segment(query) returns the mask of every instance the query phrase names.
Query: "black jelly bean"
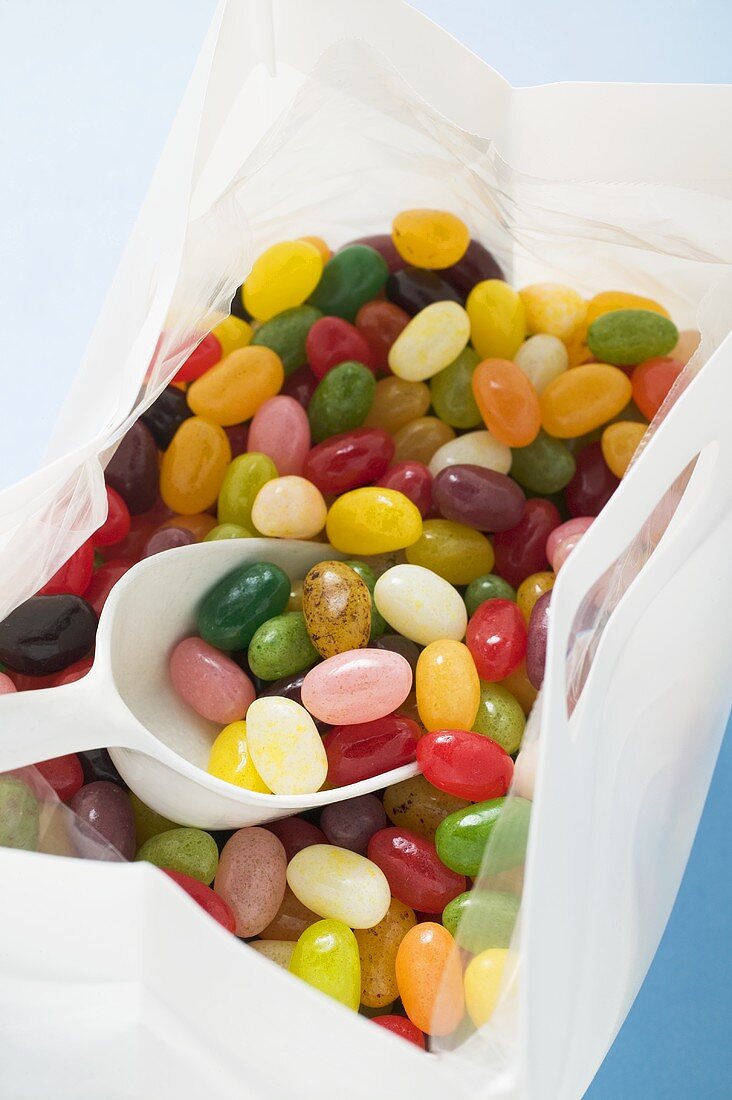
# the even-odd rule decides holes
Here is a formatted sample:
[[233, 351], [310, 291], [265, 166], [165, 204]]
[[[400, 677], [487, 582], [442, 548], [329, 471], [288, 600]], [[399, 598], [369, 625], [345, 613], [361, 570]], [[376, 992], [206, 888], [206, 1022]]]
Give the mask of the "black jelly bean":
[[34, 675], [43, 675], [61, 671], [86, 655], [94, 644], [98, 618], [91, 605], [84, 598], [69, 594], [33, 596], [18, 607], [0, 623], [0, 661], [16, 671]]
[[387, 298], [413, 316], [432, 303], [440, 301], [455, 301], [462, 305], [465, 299], [437, 272], [408, 266], [391, 274], [386, 285]]
[[114, 764], [106, 748], [100, 748], [85, 751], [78, 753], [84, 775], [84, 783], [88, 784], [97, 781], [108, 781], [126, 789], [126, 784]]
[[150, 431], [158, 447], [164, 450], [168, 447], [177, 429], [184, 420], [193, 415], [188, 405], [184, 392], [176, 387], [170, 386], [164, 390], [153, 404], [142, 414], [141, 419]]

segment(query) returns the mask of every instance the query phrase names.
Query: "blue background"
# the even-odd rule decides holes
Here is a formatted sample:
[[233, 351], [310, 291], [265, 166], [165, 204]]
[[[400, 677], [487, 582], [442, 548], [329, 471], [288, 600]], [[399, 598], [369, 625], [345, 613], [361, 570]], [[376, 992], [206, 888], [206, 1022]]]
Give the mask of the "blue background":
[[[82, 354], [216, 4], [209, 0], [0, 0], [0, 257], [0, 298], [2, 386], [0, 393], [0, 488], [31, 471], [41, 456], [57, 409]], [[719, 1098], [732, 1096], [730, 944], [732, 897], [729, 867], [732, 833], [732, 738], [726, 738], [699, 833], [672, 918], [640, 995], [587, 1096], [588, 1100]], [[595, 4], [582, 0], [526, 0], [511, 7], [496, 0], [420, 0], [413, 5], [443, 25], [517, 85], [564, 79], [690, 82], [731, 81], [732, 5], [725, 0], [619, 0]], [[31, 369], [39, 384], [27, 385]]]

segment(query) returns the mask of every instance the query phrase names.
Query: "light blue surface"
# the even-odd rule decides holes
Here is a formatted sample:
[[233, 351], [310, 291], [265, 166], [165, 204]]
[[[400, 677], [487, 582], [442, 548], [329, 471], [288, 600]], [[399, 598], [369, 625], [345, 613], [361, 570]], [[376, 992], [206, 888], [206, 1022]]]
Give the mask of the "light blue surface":
[[[0, 426], [0, 487], [31, 471], [39, 458], [55, 410], [78, 363], [127, 238], [215, 5], [209, 0], [0, 0], [0, 258], [0, 315], [2, 320]], [[673, 1100], [725, 1098], [732, 1095], [730, 944], [731, 881], [728, 867], [732, 836], [732, 739], [726, 739], [699, 834], [673, 916], [641, 994], [588, 1095], [589, 1100]], [[583, 0], [528, 0], [516, 5], [478, 0], [422, 0], [414, 5], [447, 28], [517, 85], [561, 79], [693, 82], [731, 81], [732, 5], [726, 0], [625, 0], [602, 4]], [[37, 373], [38, 386], [28, 387], [29, 368]]]

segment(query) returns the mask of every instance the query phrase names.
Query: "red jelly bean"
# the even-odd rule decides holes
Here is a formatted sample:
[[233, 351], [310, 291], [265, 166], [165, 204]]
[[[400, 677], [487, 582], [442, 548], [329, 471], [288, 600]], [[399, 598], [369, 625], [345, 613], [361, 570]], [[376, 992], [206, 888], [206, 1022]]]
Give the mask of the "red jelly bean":
[[374, 355], [366, 339], [356, 327], [340, 317], [327, 316], [319, 319], [311, 326], [306, 339], [306, 354], [312, 371], [320, 380], [335, 366], [347, 361], [357, 361], [375, 372], [376, 366]]
[[466, 642], [474, 661], [480, 679], [489, 682], [497, 682], [509, 675], [520, 665], [526, 655], [527, 629], [523, 615], [515, 602], [504, 599], [490, 599], [481, 603], [469, 621], [466, 634]]
[[236, 923], [233, 913], [225, 901], [210, 887], [190, 876], [172, 869], [163, 868], [164, 872], [175, 882], [205, 911], [228, 931], [234, 933]]
[[530, 574], [547, 570], [548, 564], [545, 554], [546, 541], [551, 531], [561, 523], [559, 511], [552, 502], [539, 498], [527, 500], [523, 516], [515, 527], [495, 534], [493, 541], [495, 556], [494, 572], [516, 588]]
[[307, 847], [317, 844], [327, 844], [328, 840], [320, 828], [305, 819], [298, 817], [289, 817], [267, 823], [264, 827], [278, 837], [284, 847], [288, 863], [298, 852]]
[[571, 517], [586, 516], [597, 516], [608, 501], [619, 484], [619, 480], [608, 467], [603, 455], [600, 442], [594, 442], [584, 447], [576, 457], [576, 471], [565, 489], [565, 501]]
[[385, 473], [394, 454], [394, 441], [386, 432], [380, 429], [361, 428], [333, 436], [311, 448], [305, 463], [304, 476], [316, 485], [321, 492], [327, 494], [339, 494], [366, 485], [372, 484]]
[[106, 486], [107, 502], [108, 507], [107, 516], [101, 527], [92, 535], [91, 542], [96, 547], [109, 546], [119, 542], [126, 537], [130, 529], [131, 520], [129, 511], [122, 497], [110, 486]]
[[99, 616], [113, 586], [131, 567], [131, 563], [128, 560], [117, 559], [104, 564], [94, 571], [92, 578], [84, 596]]
[[414, 503], [424, 518], [429, 514], [432, 504], [432, 492], [433, 480], [430, 471], [423, 463], [416, 461], [399, 463], [392, 467], [378, 480], [377, 485], [399, 491]]
[[91, 580], [94, 561], [94, 549], [90, 538], [80, 546], [39, 591], [38, 595], [48, 595], [71, 594], [79, 596], [85, 595]]
[[504, 796], [509, 788], [513, 774], [513, 761], [500, 745], [486, 736], [462, 730], [442, 730], [429, 733], [421, 738], [417, 748], [417, 759], [425, 778], [435, 787], [457, 797], [476, 802]]
[[84, 784], [84, 774], [79, 757], [75, 754], [70, 754], [39, 762], [35, 766], [46, 781], [52, 788], [59, 799], [65, 802], [71, 799]]
[[280, 393], [292, 397], [307, 410], [313, 394], [318, 385], [319, 380], [307, 363], [286, 377]]
[[448, 869], [440, 860], [434, 845], [430, 841], [407, 830], [396, 828], [386, 828], [376, 833], [368, 844], [368, 858], [378, 865], [387, 878], [392, 894], [405, 904], [425, 914], [441, 913], [447, 904], [466, 889], [465, 877]]
[[653, 419], [668, 395], [676, 380], [684, 369], [684, 365], [681, 361], [668, 357], [655, 357], [639, 364], [632, 373], [632, 388], [633, 400], [643, 415], [649, 420]]
[[363, 305], [356, 315], [355, 325], [368, 343], [373, 353], [378, 370], [383, 372], [388, 371], [388, 355], [392, 345], [411, 319], [410, 315], [394, 303], [382, 300], [374, 300]]
[[328, 782], [333, 786], [343, 786], [366, 779], [412, 762], [415, 758], [420, 729], [415, 721], [397, 712], [373, 721], [335, 727], [324, 737], [323, 742], [328, 759]]
[[195, 380], [217, 363], [222, 357], [222, 347], [216, 336], [211, 333], [204, 337], [201, 342], [182, 365], [173, 379], [177, 382], [187, 382]]
[[374, 1017], [373, 1023], [414, 1044], [422, 1050], [426, 1049], [424, 1034], [407, 1017], [390, 1014]]

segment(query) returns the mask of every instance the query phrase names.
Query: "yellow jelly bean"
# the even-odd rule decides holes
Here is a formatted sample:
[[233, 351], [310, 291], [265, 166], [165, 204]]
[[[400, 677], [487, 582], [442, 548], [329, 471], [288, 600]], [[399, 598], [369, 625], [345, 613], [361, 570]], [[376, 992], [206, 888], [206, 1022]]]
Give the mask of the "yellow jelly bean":
[[471, 653], [465, 644], [448, 639], [431, 643], [421, 652], [417, 664], [415, 676], [417, 702], [420, 718], [427, 731], [439, 729], [458, 729], [471, 730], [476, 718], [480, 701], [480, 682]]
[[233, 351], [248, 346], [251, 341], [254, 331], [251, 325], [241, 318], [231, 315], [215, 326], [212, 332], [222, 347], [222, 359]]
[[270, 789], [264, 782], [253, 764], [246, 738], [246, 722], [242, 720], [233, 722], [226, 726], [216, 738], [211, 748], [207, 772], [221, 779], [247, 790], [270, 793]]
[[423, 523], [421, 536], [406, 548], [406, 558], [410, 564], [422, 566], [437, 574], [454, 585], [466, 585], [485, 573], [491, 573], [495, 559], [492, 545], [485, 535], [466, 525], [443, 519], [430, 519]]
[[326, 527], [327, 537], [332, 546], [344, 553], [362, 556], [384, 553], [405, 548], [418, 540], [422, 532], [422, 517], [415, 505], [400, 491], [371, 486], [347, 492], [335, 501], [328, 512]]
[[309, 794], [319, 790], [326, 778], [328, 762], [321, 738], [310, 714], [294, 700], [279, 696], [262, 696], [252, 702], [247, 711], [247, 741], [254, 765], [264, 781], [275, 794]]
[[323, 267], [323, 261], [319, 248], [303, 239], [275, 244], [262, 253], [255, 262], [243, 286], [243, 303], [248, 312], [258, 320], [265, 321], [285, 310], [302, 304], [314, 291], [320, 279]]
[[466, 1007], [471, 1018], [476, 1027], [480, 1027], [490, 1019], [497, 1005], [501, 989], [501, 985], [508, 954], [508, 948], [489, 948], [474, 957], [466, 969], [464, 977]]
[[332, 254], [330, 249], [325, 240], [318, 236], [305, 236], [299, 239], [314, 246], [317, 249], [321, 256], [324, 265], [330, 258]]
[[647, 424], [628, 421], [620, 421], [607, 426], [603, 432], [601, 439], [601, 447], [603, 456], [608, 466], [614, 475], [619, 478], [623, 477], [647, 429]]
[[232, 352], [190, 385], [187, 394], [187, 401], [193, 412], [200, 416], [205, 416], [223, 426], [229, 426], [250, 419], [264, 402], [278, 393], [284, 380], [284, 368], [278, 355], [267, 347], [255, 346], [238, 349]]
[[537, 283], [520, 290], [520, 297], [525, 310], [526, 326], [527, 332], [531, 334], [547, 334], [555, 336], [562, 340], [568, 340], [584, 321], [587, 313], [587, 302], [571, 287], [553, 283]]
[[543, 428], [551, 435], [560, 438], [574, 438], [590, 432], [606, 423], [622, 411], [631, 399], [632, 389], [630, 379], [621, 369], [605, 364], [587, 364], [565, 372], [549, 385], [540, 398]]
[[469, 805], [467, 801], [456, 797], [433, 786], [421, 774], [386, 788], [383, 799], [384, 809], [392, 824], [408, 830], [433, 841], [437, 827], [447, 816]]
[[392, 239], [397, 250], [404, 260], [412, 266], [430, 269], [443, 269], [458, 263], [465, 253], [470, 242], [469, 230], [462, 220], [452, 213], [430, 209], [415, 209], [402, 212], [395, 217], [392, 226]]
[[302, 933], [297, 942], [290, 961], [290, 971], [306, 982], [354, 1011], [358, 1010], [360, 1000], [361, 980], [358, 947], [352, 930], [343, 922], [335, 919], [325, 919], [313, 924]]
[[454, 301], [438, 301], [427, 306], [414, 316], [395, 340], [388, 354], [388, 365], [395, 376], [411, 381], [422, 381], [432, 377], [453, 362], [466, 346], [470, 335], [470, 320], [464, 308]]
[[482, 358], [498, 358], [512, 360], [522, 343], [526, 334], [525, 311], [519, 294], [502, 280], [491, 279], [478, 283], [469, 294], [465, 307], [470, 320], [472, 345]]
[[368, 929], [355, 929], [354, 933], [359, 949], [361, 969], [361, 1004], [369, 1008], [382, 1008], [392, 1003], [399, 996], [396, 975], [396, 956], [403, 938], [416, 923], [415, 912], [396, 898], [392, 898], [387, 913], [379, 923]]
[[528, 623], [534, 605], [543, 594], [554, 586], [556, 578], [554, 572], [544, 571], [532, 574], [524, 579], [519, 586], [516, 596], [516, 602], [524, 617]]
[[257, 530], [267, 537], [298, 539], [310, 539], [320, 533], [325, 525], [327, 509], [323, 496], [313, 483], [297, 475], [289, 475], [266, 482], [259, 490], [252, 508], [252, 520]]
[[423, 382], [410, 381], [391, 375], [377, 382], [373, 402], [368, 415], [364, 423], [366, 427], [379, 428], [389, 433], [393, 434], [412, 421], [425, 415], [431, 403], [430, 388]]
[[228, 464], [231, 460], [231, 449], [227, 435], [219, 425], [201, 417], [195, 416], [183, 420], [163, 456], [160, 477], [160, 490], [163, 501], [172, 511], [185, 515], [193, 515], [203, 512], [216, 502]]

